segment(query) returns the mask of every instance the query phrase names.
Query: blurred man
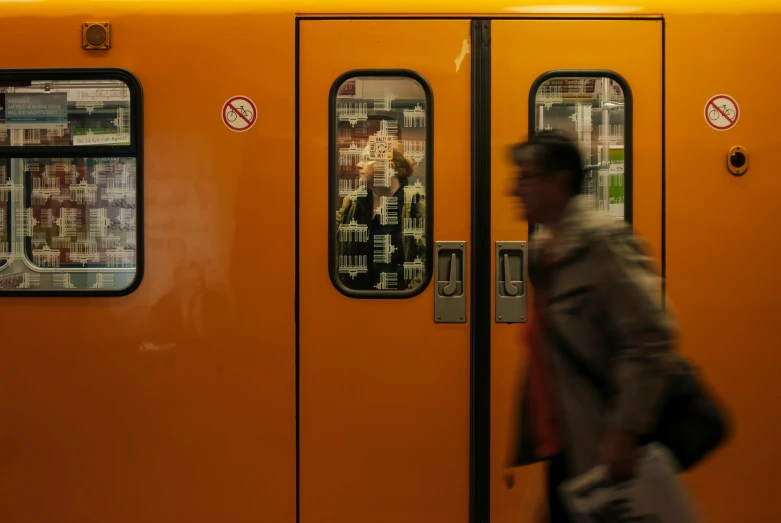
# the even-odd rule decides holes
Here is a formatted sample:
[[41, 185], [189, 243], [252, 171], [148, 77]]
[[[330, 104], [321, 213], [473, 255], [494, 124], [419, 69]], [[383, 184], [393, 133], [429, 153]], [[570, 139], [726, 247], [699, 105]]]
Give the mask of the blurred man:
[[[664, 358], [657, 357], [672, 350], [674, 327], [664, 311], [658, 295], [659, 282], [644, 251], [625, 223], [591, 209], [586, 196], [581, 194], [584, 174], [581, 156], [576, 145], [561, 136], [545, 133], [512, 148], [517, 174], [513, 190], [526, 220], [542, 227], [530, 240], [529, 273], [535, 296], [528, 327], [529, 364], [517, 434], [508, 467], [548, 460], [548, 497], [551, 522], [569, 521], [561, 505], [557, 487], [562, 481], [581, 474], [604, 462], [615, 480], [629, 479], [634, 473], [638, 457], [638, 438], [653, 431], [665, 386]], [[609, 396], [593, 384], [599, 380], [609, 385]]]

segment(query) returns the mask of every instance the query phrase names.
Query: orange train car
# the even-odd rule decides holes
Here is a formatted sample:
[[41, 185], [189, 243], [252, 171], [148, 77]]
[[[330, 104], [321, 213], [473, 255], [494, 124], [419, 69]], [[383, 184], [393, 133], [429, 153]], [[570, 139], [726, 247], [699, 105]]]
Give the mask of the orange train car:
[[[778, 148], [777, 115], [767, 94], [781, 81], [781, 65], [769, 56], [780, 46], [781, 10], [770, 1], [721, 2], [611, 1], [534, 2], [411, 0], [360, 5], [343, 1], [0, 1], [0, 319], [0, 518], [5, 522], [386, 522], [538, 522], [544, 486], [540, 467], [518, 468], [513, 490], [501, 481], [518, 376], [525, 364], [526, 273], [523, 253], [529, 232], [506, 192], [513, 172], [505, 156], [506, 146], [539, 129], [558, 129], [577, 137], [589, 169], [587, 190], [595, 207], [631, 223], [649, 244], [683, 328], [680, 349], [701, 365], [735, 418], [734, 438], [684, 478], [701, 512], [713, 523], [778, 521], [781, 424], [775, 417], [781, 390], [778, 316], [781, 251], [773, 240], [781, 183], [771, 162]], [[368, 186], [359, 172], [368, 161], [380, 201], [373, 211], [357, 203]], [[359, 215], [372, 211], [372, 242]]]

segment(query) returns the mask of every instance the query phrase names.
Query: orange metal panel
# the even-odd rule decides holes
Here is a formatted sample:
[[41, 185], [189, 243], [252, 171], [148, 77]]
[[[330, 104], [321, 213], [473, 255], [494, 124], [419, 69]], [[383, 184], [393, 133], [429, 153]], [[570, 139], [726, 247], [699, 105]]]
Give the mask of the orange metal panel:
[[415, 298], [402, 300], [350, 299], [334, 289], [328, 275], [328, 94], [332, 84], [341, 74], [356, 68], [402, 68], [417, 71], [432, 85], [434, 103], [434, 237], [426, 241], [468, 241], [470, 232], [470, 64], [468, 55], [458, 69], [455, 63], [470, 32], [469, 21], [303, 21], [300, 30], [300, 374], [300, 444], [301, 520], [305, 522], [464, 522], [468, 521], [469, 485], [469, 324], [434, 324], [434, 283]]
[[[506, 147], [528, 136], [528, 98], [533, 82], [542, 74], [557, 69], [610, 70], [622, 75], [631, 88], [633, 97], [634, 197], [633, 221], [637, 231], [647, 241], [654, 256], [661, 254], [662, 164], [662, 24], [656, 21], [493, 21], [492, 29], [492, 241], [527, 240], [527, 225], [517, 214], [518, 206], [508, 193], [514, 173], [507, 159]], [[516, 485], [513, 490], [506, 490], [502, 478], [512, 411], [518, 398], [516, 382], [525, 368], [525, 325], [494, 324], [492, 330], [492, 523], [520, 521], [533, 521], [540, 501], [546, 492], [542, 466], [517, 469]]]
[[34, 1], [0, 0], [3, 14], [9, 16], [19, 13], [34, 13], [38, 16], [55, 17], [76, 13], [143, 13], [153, 16], [175, 13], [188, 13], [196, 15], [225, 14], [234, 13], [241, 17], [243, 13], [342, 15], [361, 17], [410, 14], [428, 17], [457, 16], [548, 16], [615, 17], [683, 14], [732, 13], [736, 14], [779, 13], [779, 4], [774, 0], [745, 0], [738, 6], [728, 0], [646, 0], [642, 1], [632, 0], [485, 0], [478, 2], [474, 0], [397, 0], [391, 4], [375, 3], [357, 4], [351, 0], [242, 0], [234, 0], [228, 3], [217, 0], [135, 0], [131, 2], [101, 2], [97, 5], [89, 0], [38, 0]]
[[[137, 75], [145, 91], [145, 275], [139, 290], [124, 298], [2, 299], [3, 339], [0, 354], [0, 516], [3, 521], [91, 521], [136, 522], [295, 521], [294, 265], [288, 261], [294, 251], [294, 77], [294, 25], [289, 17], [234, 15], [217, 17], [113, 15], [111, 52], [83, 52], [79, 32], [82, 21], [102, 16], [23, 17], [7, 19], [3, 3], [0, 32], [7, 41], [27, 43], [0, 48], [2, 68], [121, 67]], [[227, 131], [221, 120], [222, 103], [237, 93], [249, 96], [265, 107], [254, 130], [240, 134]], [[183, 311], [190, 311], [190, 327], [184, 326]], [[252, 27], [252, 32], [236, 32], [238, 26]]]
[[[710, 384], [721, 394], [734, 416], [735, 434], [731, 443], [691, 475], [691, 485], [708, 520], [715, 523], [780, 521], [781, 422], [777, 415], [781, 393], [781, 332], [778, 328], [778, 314], [781, 303], [781, 280], [778, 275], [781, 253], [778, 241], [779, 201], [781, 179], [778, 175], [779, 137], [774, 85], [781, 83], [781, 63], [767, 54], [781, 46], [781, 16], [728, 16], [676, 17], [668, 23], [667, 152], [667, 256], [669, 295], [681, 318], [683, 350], [701, 364]], [[730, 131], [713, 131], [705, 121], [705, 104], [713, 95], [728, 94], [737, 100], [741, 114], [737, 123]], [[748, 149], [750, 170], [740, 178], [729, 174], [726, 164], [727, 152], [736, 144]]]

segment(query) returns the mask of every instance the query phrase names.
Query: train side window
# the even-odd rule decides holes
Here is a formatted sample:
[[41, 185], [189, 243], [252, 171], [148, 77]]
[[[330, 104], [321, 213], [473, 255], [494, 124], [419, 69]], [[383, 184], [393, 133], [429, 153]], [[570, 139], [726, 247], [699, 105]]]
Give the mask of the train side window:
[[422, 291], [431, 279], [432, 181], [432, 99], [430, 87], [422, 77], [411, 71], [353, 71], [340, 76], [332, 86], [330, 100], [330, 163], [329, 220], [330, 272], [332, 281], [340, 292], [355, 298], [411, 297]]
[[141, 159], [141, 89], [136, 78], [122, 70], [69, 71], [65, 70], [0, 70], [0, 295], [124, 295], [138, 287], [143, 272], [140, 232], [142, 228]]
[[559, 132], [576, 141], [581, 149], [586, 173], [584, 180], [584, 191], [593, 207], [618, 219], [631, 221], [632, 125], [632, 96], [628, 83], [619, 75], [609, 71], [551, 71], [540, 76], [533, 85], [530, 94], [530, 134], [545, 131]]

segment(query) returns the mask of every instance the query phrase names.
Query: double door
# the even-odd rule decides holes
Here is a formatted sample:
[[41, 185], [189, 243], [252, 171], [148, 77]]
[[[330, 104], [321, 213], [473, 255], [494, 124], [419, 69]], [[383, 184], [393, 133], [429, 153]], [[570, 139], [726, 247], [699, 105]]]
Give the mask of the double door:
[[586, 189], [596, 209], [631, 221], [658, 258], [662, 253], [662, 21], [653, 20], [314, 20], [300, 20], [298, 74], [298, 267], [299, 514], [301, 522], [468, 522], [536, 521], [545, 489], [541, 467], [519, 468], [512, 490], [503, 483], [503, 466], [526, 359], [525, 322], [529, 295], [523, 254], [529, 232], [510, 191], [514, 174], [506, 148], [538, 129], [559, 129], [579, 141], [587, 167]]

